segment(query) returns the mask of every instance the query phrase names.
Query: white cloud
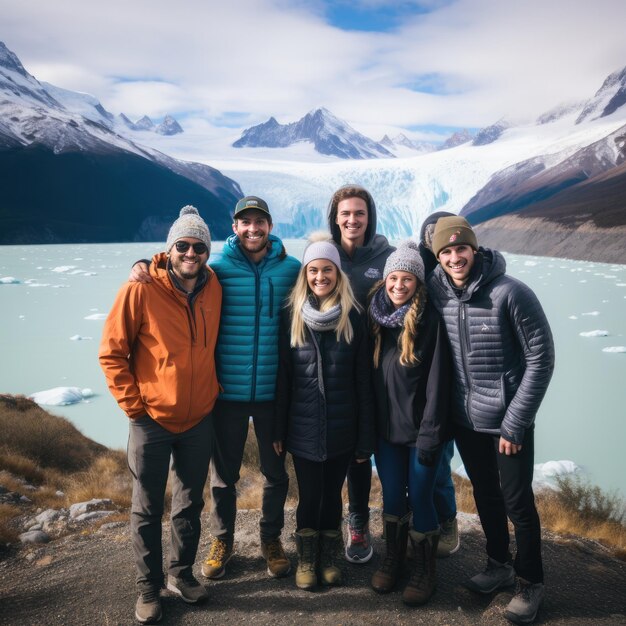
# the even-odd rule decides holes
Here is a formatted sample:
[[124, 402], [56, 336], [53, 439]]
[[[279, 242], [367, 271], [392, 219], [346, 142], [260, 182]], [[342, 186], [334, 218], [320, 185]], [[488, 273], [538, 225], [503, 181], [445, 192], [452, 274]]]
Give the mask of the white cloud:
[[[0, 36], [36, 77], [65, 88], [93, 93], [109, 111], [133, 116], [194, 115], [215, 126], [236, 111], [243, 127], [274, 116], [282, 123], [293, 121], [315, 107], [325, 106], [358, 129], [376, 136], [386, 129], [423, 125], [483, 127], [504, 116], [532, 117], [564, 101], [590, 98], [608, 74], [626, 65], [626, 41], [621, 30], [626, 20], [626, 4], [618, 0], [599, 0], [589, 3], [567, 0], [460, 0], [450, 3], [431, 0], [414, 4], [433, 8], [429, 13], [405, 17], [397, 30], [384, 33], [343, 31], [325, 22], [323, 4], [318, 0], [232, 0], [227, 3], [185, 0], [175, 4], [161, 0], [96, 3], [73, 0], [44, 3], [33, 0], [0, 0], [5, 30]], [[432, 84], [431, 93], [420, 93], [410, 89], [418, 84]], [[363, 0], [362, 5], [381, 8], [380, 0]]]

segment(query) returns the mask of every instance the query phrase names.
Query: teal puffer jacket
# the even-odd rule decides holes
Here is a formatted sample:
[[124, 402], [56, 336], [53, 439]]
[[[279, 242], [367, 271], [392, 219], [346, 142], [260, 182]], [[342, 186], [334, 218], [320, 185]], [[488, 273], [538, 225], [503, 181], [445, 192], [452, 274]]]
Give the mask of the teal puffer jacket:
[[241, 250], [238, 236], [232, 235], [227, 239], [220, 258], [210, 264], [221, 284], [223, 296], [220, 326], [216, 350], [217, 375], [223, 390], [219, 399], [237, 402], [262, 402], [274, 400], [278, 358], [280, 313], [287, 295], [295, 282], [300, 266], [299, 261], [293, 257], [286, 255], [282, 241], [277, 236], [269, 235], [270, 246], [267, 255], [257, 264], [251, 263]]

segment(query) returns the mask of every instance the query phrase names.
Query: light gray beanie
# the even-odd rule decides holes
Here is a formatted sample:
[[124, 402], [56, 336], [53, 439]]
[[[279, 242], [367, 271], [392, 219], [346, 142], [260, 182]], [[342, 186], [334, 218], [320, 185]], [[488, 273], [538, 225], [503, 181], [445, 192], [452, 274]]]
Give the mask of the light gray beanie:
[[317, 259], [327, 259], [334, 263], [338, 269], [341, 269], [341, 262], [338, 250], [334, 244], [331, 241], [327, 240], [325, 241], [315, 241], [309, 244], [305, 250], [303, 256], [302, 265], [305, 266], [310, 262]]
[[205, 221], [201, 218], [197, 209], [190, 205], [186, 205], [180, 211], [179, 218], [173, 223], [169, 231], [166, 243], [166, 253], [169, 253], [171, 249], [178, 240], [185, 237], [195, 238], [205, 243], [210, 255], [211, 242], [211, 238], [209, 229]]
[[407, 240], [400, 243], [397, 249], [388, 258], [385, 265], [382, 278], [386, 279], [389, 274], [395, 271], [405, 271], [414, 274], [423, 284], [425, 280], [425, 273], [423, 261], [419, 252], [418, 244], [412, 240]]

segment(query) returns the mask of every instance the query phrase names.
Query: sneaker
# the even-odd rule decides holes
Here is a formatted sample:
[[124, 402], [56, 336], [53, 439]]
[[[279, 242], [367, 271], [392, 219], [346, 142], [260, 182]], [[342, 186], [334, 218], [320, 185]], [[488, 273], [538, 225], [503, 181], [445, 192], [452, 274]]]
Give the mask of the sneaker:
[[458, 522], [456, 516], [440, 524], [440, 536], [437, 551], [437, 558], [447, 557], [459, 550], [460, 546], [460, 539], [458, 529]]
[[142, 624], [151, 624], [156, 623], [162, 618], [162, 611], [160, 599], [160, 591], [157, 589], [150, 589], [140, 593], [136, 603], [135, 616], [136, 620]]
[[513, 567], [508, 563], [501, 563], [489, 557], [484, 571], [476, 575], [466, 582], [465, 586], [472, 591], [484, 594], [489, 594], [497, 589], [513, 585], [515, 581], [515, 572]]
[[506, 618], [516, 624], [528, 624], [534, 621], [540, 605], [545, 595], [544, 583], [539, 583], [533, 584], [518, 578], [514, 596], [508, 605], [505, 611]]
[[232, 544], [228, 544], [221, 539], [216, 537], [212, 542], [207, 556], [201, 567], [202, 575], [210, 579], [218, 579], [224, 576], [225, 572], [225, 567], [232, 555]]
[[261, 540], [261, 548], [262, 554], [267, 563], [267, 572], [269, 576], [278, 578], [286, 576], [291, 570], [291, 564], [285, 553], [279, 538], [265, 542]]
[[208, 600], [209, 595], [204, 586], [199, 583], [193, 575], [190, 573], [180, 579], [173, 576], [168, 576], [167, 585], [167, 589], [178, 595], [186, 602], [192, 604], [200, 603]]
[[353, 513], [349, 515], [348, 524], [348, 537], [346, 542], [345, 557], [349, 562], [359, 564], [368, 562], [372, 558], [373, 552], [373, 547], [372, 547], [368, 521], [363, 522], [361, 517]]

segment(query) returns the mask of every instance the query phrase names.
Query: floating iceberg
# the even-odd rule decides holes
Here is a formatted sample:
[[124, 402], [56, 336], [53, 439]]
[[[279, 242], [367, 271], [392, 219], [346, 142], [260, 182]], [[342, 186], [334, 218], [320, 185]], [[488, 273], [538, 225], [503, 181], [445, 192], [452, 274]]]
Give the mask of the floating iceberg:
[[601, 337], [608, 336], [609, 332], [606, 330], [595, 330], [591, 331], [581, 332], [578, 334], [583, 337]]
[[61, 406], [75, 404], [93, 396], [93, 392], [90, 388], [81, 389], [77, 387], [57, 387], [52, 389], [36, 392], [28, 397], [38, 404], [42, 405]]
[[70, 340], [75, 341], [88, 340], [92, 340], [93, 338], [89, 336], [82, 336], [77, 334], [70, 337]]
[[610, 347], [606, 347], [602, 349], [603, 352], [610, 353], [626, 353], [626, 346], [612, 346]]
[[9, 276], [0, 278], [0, 284], [19, 284], [20, 280], [14, 277]]
[[102, 313], [98, 313], [96, 314], [89, 315], [83, 318], [86, 320], [104, 320], [107, 318], [107, 314]]

